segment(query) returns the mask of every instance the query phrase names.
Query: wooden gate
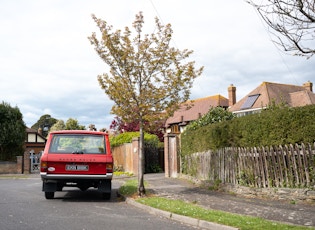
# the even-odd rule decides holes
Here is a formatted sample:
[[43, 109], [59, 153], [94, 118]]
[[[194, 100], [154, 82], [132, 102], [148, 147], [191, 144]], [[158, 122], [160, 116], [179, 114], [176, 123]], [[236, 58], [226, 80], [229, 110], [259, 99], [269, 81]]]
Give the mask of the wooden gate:
[[179, 172], [180, 172], [180, 161], [178, 152], [179, 140], [178, 136], [175, 134], [166, 134], [164, 138], [164, 142], [165, 148], [164, 150], [165, 154], [165, 176], [168, 177], [177, 177]]

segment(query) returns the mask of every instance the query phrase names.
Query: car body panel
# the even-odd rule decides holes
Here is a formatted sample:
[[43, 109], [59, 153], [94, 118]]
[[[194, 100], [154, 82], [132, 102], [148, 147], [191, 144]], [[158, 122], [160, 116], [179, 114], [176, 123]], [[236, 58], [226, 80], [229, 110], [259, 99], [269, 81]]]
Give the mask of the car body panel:
[[52, 193], [63, 188], [64, 186], [78, 187], [82, 190], [85, 190], [90, 187], [99, 188], [100, 191], [110, 191], [111, 187], [111, 181], [113, 174], [113, 157], [111, 154], [109, 139], [107, 133], [93, 131], [79, 130], [66, 130], [64, 131], [60, 131], [52, 132], [49, 134], [45, 149], [41, 157], [41, 166], [40, 173], [43, 183], [43, 191], [45, 192], [45, 196], [50, 198], [53, 197]]

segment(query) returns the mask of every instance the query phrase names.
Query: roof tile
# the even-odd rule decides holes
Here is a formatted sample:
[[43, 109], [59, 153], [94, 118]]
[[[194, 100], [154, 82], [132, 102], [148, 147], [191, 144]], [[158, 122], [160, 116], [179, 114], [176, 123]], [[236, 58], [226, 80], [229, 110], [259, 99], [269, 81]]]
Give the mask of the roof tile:
[[[173, 116], [168, 118], [165, 125], [167, 127], [171, 124], [179, 123], [183, 122], [187, 122], [198, 119], [200, 115], [201, 116], [207, 113], [211, 107], [217, 107], [219, 106], [224, 107], [228, 107], [228, 99], [220, 95], [213, 95], [215, 96], [211, 96], [187, 101], [188, 102], [182, 104], [178, 110], [174, 112]], [[188, 109], [187, 107], [185, 104], [188, 104]]]

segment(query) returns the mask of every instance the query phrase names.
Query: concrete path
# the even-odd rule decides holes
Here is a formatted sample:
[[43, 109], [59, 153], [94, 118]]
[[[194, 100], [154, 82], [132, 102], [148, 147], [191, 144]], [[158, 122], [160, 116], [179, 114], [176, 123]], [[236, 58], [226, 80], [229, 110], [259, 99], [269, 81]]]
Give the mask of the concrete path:
[[237, 214], [255, 216], [270, 220], [306, 226], [315, 226], [315, 204], [310, 205], [304, 204], [291, 204], [287, 202], [263, 200], [261, 199], [251, 199], [209, 190], [207, 189], [201, 188], [188, 181], [183, 179], [166, 178], [162, 172], [161, 174], [145, 174], [144, 179], [149, 185], [146, 189], [150, 189], [159, 196], [174, 199], [179, 199], [195, 203], [209, 209], [220, 210]]

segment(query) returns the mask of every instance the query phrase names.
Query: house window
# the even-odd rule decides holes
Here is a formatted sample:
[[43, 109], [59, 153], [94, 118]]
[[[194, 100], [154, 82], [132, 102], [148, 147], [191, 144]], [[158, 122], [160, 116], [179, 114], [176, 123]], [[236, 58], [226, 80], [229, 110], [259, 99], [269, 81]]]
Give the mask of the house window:
[[177, 124], [173, 125], [171, 127], [171, 133], [179, 133], [179, 125]]
[[256, 101], [257, 99], [260, 95], [261, 94], [256, 94], [254, 95], [249, 95], [244, 103], [241, 107], [241, 109], [248, 109], [252, 107]]

